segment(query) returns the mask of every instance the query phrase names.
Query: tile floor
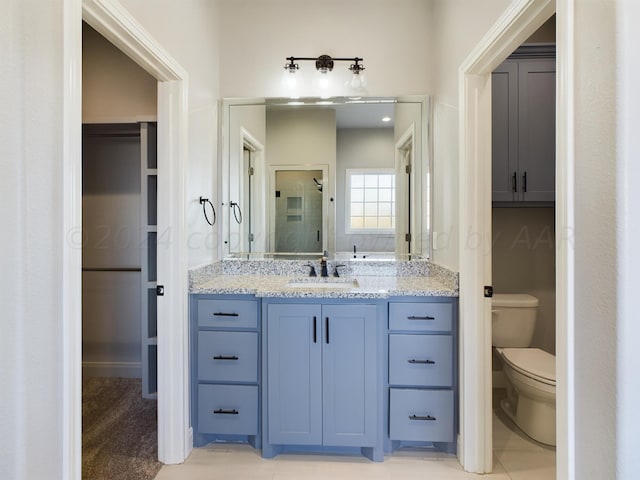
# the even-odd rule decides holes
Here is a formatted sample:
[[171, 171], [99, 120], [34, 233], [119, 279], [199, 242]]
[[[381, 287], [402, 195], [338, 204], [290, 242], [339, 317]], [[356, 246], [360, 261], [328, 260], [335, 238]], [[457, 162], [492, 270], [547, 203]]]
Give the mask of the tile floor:
[[533, 443], [515, 429], [508, 418], [497, 411], [493, 415], [494, 469], [492, 474], [480, 477], [463, 471], [455, 456], [417, 449], [397, 451], [386, 457], [384, 462], [374, 463], [365, 458], [322, 455], [292, 454], [282, 454], [270, 460], [264, 459], [252, 447], [244, 445], [212, 444], [194, 450], [183, 465], [164, 465], [155, 480], [303, 480], [352, 480], [356, 478], [371, 480], [415, 480], [429, 478], [437, 480], [489, 479], [494, 480], [555, 480], [555, 450]]

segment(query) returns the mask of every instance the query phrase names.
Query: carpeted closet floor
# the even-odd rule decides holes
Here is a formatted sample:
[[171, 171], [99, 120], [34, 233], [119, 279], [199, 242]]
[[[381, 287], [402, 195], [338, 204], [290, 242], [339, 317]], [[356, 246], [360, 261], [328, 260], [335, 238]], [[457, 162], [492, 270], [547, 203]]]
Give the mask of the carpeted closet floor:
[[140, 379], [120, 378], [100, 378], [94, 377], [83, 379], [82, 406], [82, 479], [87, 480], [150, 480], [154, 479], [162, 465], [157, 459], [157, 400], [142, 399]]

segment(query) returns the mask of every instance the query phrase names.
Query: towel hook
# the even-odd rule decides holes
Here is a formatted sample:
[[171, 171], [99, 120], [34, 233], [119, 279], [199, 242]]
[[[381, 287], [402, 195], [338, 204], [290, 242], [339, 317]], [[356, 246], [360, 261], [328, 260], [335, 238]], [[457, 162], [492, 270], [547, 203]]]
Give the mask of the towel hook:
[[[199, 201], [199, 202], [203, 207], [203, 211], [205, 219], [209, 225], [213, 226], [215, 224], [216, 220], [216, 213], [215, 208], [211, 201], [207, 198], [200, 196]], [[211, 207], [211, 208], [213, 215], [213, 222], [211, 221], [210, 220], [207, 214], [206, 210], [206, 206], [207, 202]]]
[[231, 201], [230, 204], [231, 209], [232, 207], [233, 214], [235, 219], [238, 224], [241, 224], [242, 220], [242, 212], [238, 203], [236, 202]]

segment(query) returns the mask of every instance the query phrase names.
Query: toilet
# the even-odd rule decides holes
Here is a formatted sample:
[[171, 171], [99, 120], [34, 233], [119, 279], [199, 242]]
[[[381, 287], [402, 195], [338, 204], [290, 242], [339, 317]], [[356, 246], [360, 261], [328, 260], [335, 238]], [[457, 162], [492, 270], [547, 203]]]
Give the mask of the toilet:
[[501, 401], [501, 408], [525, 434], [538, 442], [551, 446], [556, 445], [556, 423], [555, 418], [556, 402], [555, 356], [542, 350], [530, 347], [534, 332], [538, 305], [538, 298], [527, 294], [494, 294], [492, 301], [492, 340], [498, 354], [502, 360], [507, 383], [507, 397]]

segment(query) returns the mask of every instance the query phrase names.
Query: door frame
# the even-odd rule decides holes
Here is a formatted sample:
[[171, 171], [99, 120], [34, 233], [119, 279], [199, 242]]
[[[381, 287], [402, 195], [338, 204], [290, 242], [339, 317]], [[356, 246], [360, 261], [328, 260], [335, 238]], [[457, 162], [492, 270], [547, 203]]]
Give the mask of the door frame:
[[[416, 224], [415, 213], [416, 208], [411, 208], [415, 203], [416, 193], [416, 189], [414, 184], [416, 175], [415, 168], [416, 149], [415, 144], [415, 135], [416, 127], [413, 121], [408, 128], [401, 134], [395, 145], [395, 161], [396, 189], [396, 228], [395, 251], [396, 255], [406, 255], [409, 250], [415, 250], [407, 247], [407, 242], [411, 246], [422, 243], [418, 237], [422, 227]], [[407, 222], [398, 212], [411, 211]], [[405, 152], [409, 152], [410, 156], [410, 162], [405, 164]], [[408, 242], [404, 237], [408, 232], [413, 238]], [[408, 182], [403, 181], [406, 174], [410, 174], [410, 178]], [[410, 168], [409, 173], [403, 168], [408, 165]], [[406, 191], [404, 186], [408, 186], [409, 192]]]
[[[556, 145], [556, 230], [557, 234], [556, 295], [557, 447], [556, 469], [558, 478], [574, 478], [575, 441], [572, 437], [574, 418], [570, 406], [574, 404], [573, 347], [573, 254], [568, 233], [573, 225], [573, 203], [572, 94], [570, 89], [573, 77], [573, 4], [571, 0], [565, 2], [550, 0], [514, 0], [459, 68], [460, 231], [469, 233], [460, 237], [460, 352], [461, 411], [458, 456], [465, 470], [478, 473], [492, 472], [493, 450], [492, 433], [491, 301], [483, 296], [483, 287], [492, 283], [491, 262], [491, 72], [557, 10], [557, 16]], [[468, 236], [482, 240], [468, 243]]]
[[[187, 92], [188, 77], [186, 72], [119, 3], [108, 0], [65, 0], [63, 13], [64, 33], [63, 61], [65, 70], [63, 136], [64, 166], [63, 223], [65, 236], [82, 229], [81, 198], [82, 158], [81, 154], [82, 90], [81, 86], [82, 54], [81, 21], [85, 21], [158, 81], [158, 279], [165, 287], [165, 296], [158, 300], [158, 460], [169, 464], [183, 462], [192, 448], [192, 432], [189, 426], [188, 365], [188, 325], [187, 280], [188, 270], [186, 240], [185, 204], [187, 152], [187, 121], [188, 115]], [[64, 243], [63, 300], [63, 319], [64, 339], [63, 414], [65, 455], [64, 478], [81, 479], [81, 346], [82, 338], [81, 301], [81, 251], [68, 241]]]

